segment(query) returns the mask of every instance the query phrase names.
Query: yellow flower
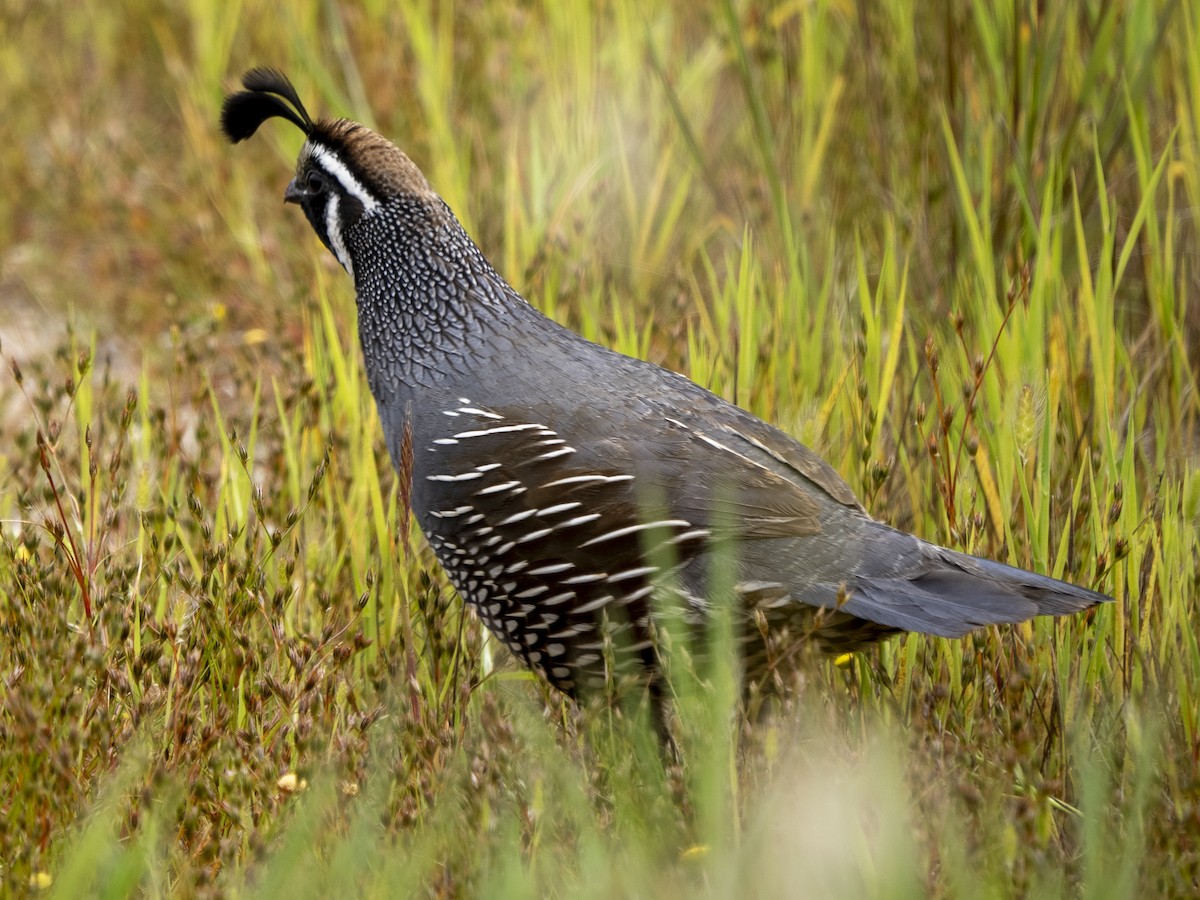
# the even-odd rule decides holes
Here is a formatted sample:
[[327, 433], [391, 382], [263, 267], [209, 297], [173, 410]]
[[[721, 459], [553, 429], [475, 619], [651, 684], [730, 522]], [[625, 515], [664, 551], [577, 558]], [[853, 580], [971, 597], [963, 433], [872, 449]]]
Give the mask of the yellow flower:
[[47, 872], [43, 871], [39, 871], [32, 874], [29, 879], [29, 886], [34, 889], [39, 890], [46, 890], [51, 886], [53, 881], [52, 876]]
[[294, 793], [303, 792], [307, 787], [307, 780], [299, 777], [295, 772], [289, 772], [282, 775], [277, 781], [277, 787], [282, 791], [286, 793]]

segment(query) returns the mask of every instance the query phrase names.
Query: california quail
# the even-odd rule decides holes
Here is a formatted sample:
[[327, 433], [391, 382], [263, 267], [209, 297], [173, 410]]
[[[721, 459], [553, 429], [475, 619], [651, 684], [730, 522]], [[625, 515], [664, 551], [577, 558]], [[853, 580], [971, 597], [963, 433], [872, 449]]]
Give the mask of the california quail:
[[278, 70], [256, 67], [223, 105], [222, 127], [231, 142], [245, 140], [269, 117], [287, 118], [307, 135], [284, 200], [301, 206], [319, 237], [354, 280], [366, 371], [394, 462], [411, 454], [413, 508], [426, 537], [454, 585], [500, 641], [556, 687], [573, 695], [628, 665], [657, 677], [654, 595], [668, 567], [686, 619], [700, 624], [708, 618], [714, 529], [727, 526], [736, 538], [736, 573], [731, 579], [750, 677], [770, 663], [773, 641], [791, 645], [808, 635], [827, 648], [847, 649], [901, 630], [956, 638], [979, 626], [1078, 612], [1110, 598], [1098, 593], [1026, 571], [936, 546], [873, 520], [834, 470], [805, 446], [682, 376], [590, 343], [539, 313], [499, 276], [408, 156], [382, 136], [351, 120], [311, 120], [289, 80]]

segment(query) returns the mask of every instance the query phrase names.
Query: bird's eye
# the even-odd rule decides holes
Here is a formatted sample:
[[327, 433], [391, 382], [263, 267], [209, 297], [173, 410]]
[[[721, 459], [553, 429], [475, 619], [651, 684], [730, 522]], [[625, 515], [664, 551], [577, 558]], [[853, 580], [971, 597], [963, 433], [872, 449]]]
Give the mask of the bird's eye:
[[307, 193], [311, 196], [316, 196], [324, 193], [328, 184], [327, 179], [320, 171], [314, 170], [310, 170], [306, 176], [305, 181], [305, 186]]

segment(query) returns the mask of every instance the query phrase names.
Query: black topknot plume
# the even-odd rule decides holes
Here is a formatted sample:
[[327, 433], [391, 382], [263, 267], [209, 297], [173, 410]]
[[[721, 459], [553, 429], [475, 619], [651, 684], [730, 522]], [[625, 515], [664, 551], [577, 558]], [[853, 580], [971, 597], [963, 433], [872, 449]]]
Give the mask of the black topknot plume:
[[293, 123], [307, 135], [311, 134], [315, 125], [300, 100], [292, 83], [280, 70], [270, 67], [255, 67], [244, 73], [242, 84], [247, 90], [229, 95], [224, 101], [221, 118], [222, 129], [231, 142], [236, 143], [249, 138], [266, 119], [273, 117], [282, 117]]

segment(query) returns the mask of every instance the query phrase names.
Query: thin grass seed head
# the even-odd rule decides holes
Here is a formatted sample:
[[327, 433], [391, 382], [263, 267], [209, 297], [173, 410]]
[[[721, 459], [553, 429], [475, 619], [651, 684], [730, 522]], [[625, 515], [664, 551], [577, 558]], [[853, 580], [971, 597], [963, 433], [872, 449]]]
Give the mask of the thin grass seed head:
[[1041, 434], [1044, 422], [1046, 402], [1046, 392], [1044, 386], [1034, 386], [1027, 382], [1022, 384], [1017, 396], [1013, 417], [1013, 430], [1017, 449], [1023, 464], [1036, 455], [1038, 436]]

